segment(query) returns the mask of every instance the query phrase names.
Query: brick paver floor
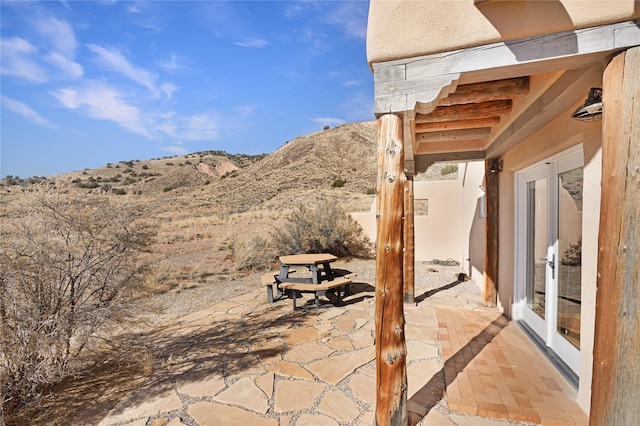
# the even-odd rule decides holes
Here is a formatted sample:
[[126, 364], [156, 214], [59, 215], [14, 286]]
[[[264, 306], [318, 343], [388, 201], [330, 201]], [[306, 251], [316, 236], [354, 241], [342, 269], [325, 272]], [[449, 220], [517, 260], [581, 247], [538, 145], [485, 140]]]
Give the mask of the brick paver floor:
[[438, 308], [437, 313], [444, 366], [448, 407], [454, 411], [488, 417], [557, 425], [588, 425], [588, 418], [575, 401], [576, 392], [567, 381], [532, 343], [519, 327], [496, 312], [488, 312]]

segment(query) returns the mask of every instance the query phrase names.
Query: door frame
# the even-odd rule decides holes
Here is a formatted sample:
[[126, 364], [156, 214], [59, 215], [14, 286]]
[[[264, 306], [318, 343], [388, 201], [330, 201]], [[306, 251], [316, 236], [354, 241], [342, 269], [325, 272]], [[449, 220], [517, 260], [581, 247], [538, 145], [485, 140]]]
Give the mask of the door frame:
[[[556, 329], [557, 319], [557, 306], [554, 312], [546, 312], [544, 321], [540, 317], [532, 318], [526, 303], [527, 291], [526, 287], [527, 275], [527, 194], [526, 187], [529, 177], [548, 177], [548, 211], [556, 213], [558, 209], [557, 184], [557, 178], [560, 170], [564, 170], [568, 167], [583, 167], [583, 148], [581, 143], [517, 171], [514, 176], [514, 301], [512, 309], [513, 319], [522, 321], [547, 349], [551, 351], [557, 357], [578, 377], [580, 369], [580, 351], [559, 335]], [[547, 259], [550, 254], [554, 254], [554, 267], [557, 274], [559, 259], [557, 233], [558, 221], [557, 214], [548, 214], [548, 248]], [[557, 305], [557, 282], [545, 289], [547, 305], [551, 302]], [[547, 276], [551, 271], [551, 267], [547, 264], [546, 271]]]

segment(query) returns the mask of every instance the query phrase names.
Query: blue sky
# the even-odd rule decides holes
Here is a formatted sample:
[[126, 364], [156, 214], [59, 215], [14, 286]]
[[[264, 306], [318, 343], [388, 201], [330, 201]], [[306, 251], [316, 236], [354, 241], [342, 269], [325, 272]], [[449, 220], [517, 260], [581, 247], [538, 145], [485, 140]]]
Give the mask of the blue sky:
[[251, 154], [269, 153], [298, 136], [348, 122], [373, 120], [373, 81], [366, 59], [365, 44], [368, 1], [249, 1], [76, 1], [14, 2], [0, 1], [1, 110], [0, 123], [0, 176], [46, 176], [125, 161], [149, 159], [209, 150]]

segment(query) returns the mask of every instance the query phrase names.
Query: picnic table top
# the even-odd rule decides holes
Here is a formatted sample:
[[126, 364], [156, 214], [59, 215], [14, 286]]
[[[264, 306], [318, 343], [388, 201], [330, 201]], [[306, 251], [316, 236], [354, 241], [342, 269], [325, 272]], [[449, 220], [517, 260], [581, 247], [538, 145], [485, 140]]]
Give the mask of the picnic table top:
[[314, 254], [300, 254], [292, 255], [280, 256], [280, 262], [284, 265], [305, 265], [318, 264], [337, 261], [335, 260], [339, 259], [336, 256], [329, 253], [318, 253]]

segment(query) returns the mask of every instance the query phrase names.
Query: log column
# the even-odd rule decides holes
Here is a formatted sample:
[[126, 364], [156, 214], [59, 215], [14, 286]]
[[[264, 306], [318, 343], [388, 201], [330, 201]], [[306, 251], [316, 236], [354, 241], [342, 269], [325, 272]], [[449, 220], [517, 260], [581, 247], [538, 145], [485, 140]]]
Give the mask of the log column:
[[403, 257], [404, 303], [411, 304], [415, 304], [415, 248], [414, 215], [414, 182], [413, 177], [407, 176], [404, 187], [404, 248]]
[[486, 223], [486, 246], [484, 276], [483, 305], [491, 307], [495, 307], [497, 303], [498, 273], [499, 263], [498, 231], [499, 229], [498, 221], [499, 203], [499, 168], [495, 164], [496, 160], [485, 160], [485, 177]]
[[603, 85], [603, 139], [602, 143], [603, 161], [598, 249], [598, 263], [593, 373], [590, 420], [590, 425], [640, 425], [640, 407], [638, 403], [638, 391], [640, 384], [640, 47], [635, 47], [615, 57], [605, 70]]
[[375, 304], [376, 396], [375, 424], [387, 426], [405, 426], [407, 422], [407, 399], [406, 346], [404, 329], [403, 294], [403, 214], [405, 178], [403, 167], [404, 163], [402, 118], [392, 114], [387, 114], [378, 119], [377, 184], [377, 210], [376, 275]]

